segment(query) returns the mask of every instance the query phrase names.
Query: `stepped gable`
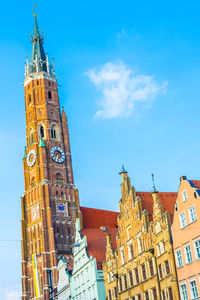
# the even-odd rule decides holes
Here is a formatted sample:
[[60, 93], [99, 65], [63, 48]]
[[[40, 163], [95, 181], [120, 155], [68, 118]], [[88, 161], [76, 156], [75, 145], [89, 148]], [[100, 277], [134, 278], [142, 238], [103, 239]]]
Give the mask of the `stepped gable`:
[[[171, 224], [173, 220], [174, 209], [177, 196], [177, 193], [173, 192], [158, 192], [158, 196], [160, 200], [163, 207], [163, 211], [165, 212], [167, 210], [170, 214]], [[142, 200], [142, 209], [146, 209], [149, 213], [150, 221], [152, 220], [153, 206], [153, 199], [151, 193], [147, 192], [136, 192], [136, 195], [140, 196], [140, 197]]]
[[102, 263], [105, 259], [106, 247], [106, 232], [104, 232], [99, 228], [106, 225], [107, 232], [111, 233], [111, 238], [114, 248], [116, 248], [116, 236], [118, 232], [117, 225], [117, 217], [120, 213], [111, 211], [104, 210], [84, 207], [81, 207], [83, 226], [84, 229], [81, 230], [82, 235], [87, 236], [87, 241], [88, 247], [87, 247], [89, 255], [95, 257], [97, 262], [97, 266], [98, 270], [102, 270]]
[[105, 210], [91, 208], [85, 207], [80, 207], [82, 214], [82, 219], [83, 227], [84, 229], [95, 228], [99, 229], [102, 226], [106, 226], [107, 228], [111, 228], [116, 229], [117, 227], [117, 217], [119, 214], [120, 213], [116, 212]]

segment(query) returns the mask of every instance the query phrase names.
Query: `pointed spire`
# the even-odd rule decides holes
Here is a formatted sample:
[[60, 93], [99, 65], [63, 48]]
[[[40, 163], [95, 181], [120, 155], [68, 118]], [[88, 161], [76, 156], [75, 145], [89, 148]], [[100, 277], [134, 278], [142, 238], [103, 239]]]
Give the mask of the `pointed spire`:
[[35, 24], [34, 28], [34, 32], [33, 37], [36, 38], [40, 38], [40, 36], [37, 22], [36, 14], [34, 14]]
[[156, 192], [155, 181], [153, 172], [151, 176], [152, 176], [153, 190], [153, 192]]
[[30, 66], [30, 73], [39, 72], [43, 71], [46, 72], [47, 72], [46, 55], [43, 46], [43, 37], [40, 35], [38, 27], [36, 14], [34, 14], [35, 23], [34, 28], [33, 34], [31, 38], [32, 38], [32, 54]]
[[40, 138], [39, 147], [40, 148], [46, 148], [45, 144], [42, 138]]
[[64, 107], [62, 105], [62, 120], [67, 121], [67, 117], [65, 111], [64, 112]]

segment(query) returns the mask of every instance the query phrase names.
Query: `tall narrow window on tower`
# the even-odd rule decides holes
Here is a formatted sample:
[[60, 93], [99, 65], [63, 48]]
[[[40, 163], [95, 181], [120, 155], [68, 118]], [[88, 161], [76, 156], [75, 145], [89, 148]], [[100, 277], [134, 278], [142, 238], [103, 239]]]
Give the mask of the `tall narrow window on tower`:
[[53, 125], [51, 127], [51, 137], [52, 139], [56, 139], [57, 135], [56, 137], [56, 127], [57, 126]]
[[39, 127], [39, 138], [44, 138], [44, 129], [43, 125], [40, 124]]
[[48, 99], [51, 100], [52, 99], [52, 95], [51, 91], [48, 91]]
[[28, 144], [29, 146], [34, 143], [34, 136], [32, 127], [29, 131], [28, 140]]

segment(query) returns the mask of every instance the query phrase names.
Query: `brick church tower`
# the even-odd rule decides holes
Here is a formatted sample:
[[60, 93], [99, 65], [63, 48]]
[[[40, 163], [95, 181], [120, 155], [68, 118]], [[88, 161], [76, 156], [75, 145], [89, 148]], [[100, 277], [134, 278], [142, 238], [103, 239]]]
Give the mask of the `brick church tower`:
[[61, 253], [67, 259], [71, 259], [72, 247], [74, 240], [74, 222], [80, 211], [79, 204], [78, 191], [74, 185], [67, 118], [64, 110], [60, 111], [60, 106], [58, 94], [58, 87], [54, 69], [54, 64], [49, 62], [48, 57], [45, 53], [43, 46], [43, 38], [39, 32], [35, 14], [35, 25], [32, 37], [32, 55], [30, 64], [26, 60], [24, 88], [25, 92], [26, 136], [27, 148], [26, 146], [23, 159], [25, 192], [21, 200], [22, 210], [22, 219], [21, 223], [22, 239], [22, 300], [35, 299], [49, 299], [49, 290], [48, 279], [49, 269], [51, 271], [54, 288], [57, 284], [58, 279], [57, 268], [57, 260]]

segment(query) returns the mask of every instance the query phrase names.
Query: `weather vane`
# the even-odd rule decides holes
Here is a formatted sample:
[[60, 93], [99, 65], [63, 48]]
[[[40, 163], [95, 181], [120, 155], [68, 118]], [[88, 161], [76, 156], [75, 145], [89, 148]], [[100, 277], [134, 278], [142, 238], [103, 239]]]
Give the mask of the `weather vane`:
[[155, 193], [156, 190], [154, 176], [153, 172], [152, 174], [152, 178], [153, 186], [153, 190]]
[[33, 10], [31, 11], [35, 14], [32, 16], [36, 17], [38, 15], [36, 13], [37, 7], [34, 3], [33, 7], [34, 6]]

